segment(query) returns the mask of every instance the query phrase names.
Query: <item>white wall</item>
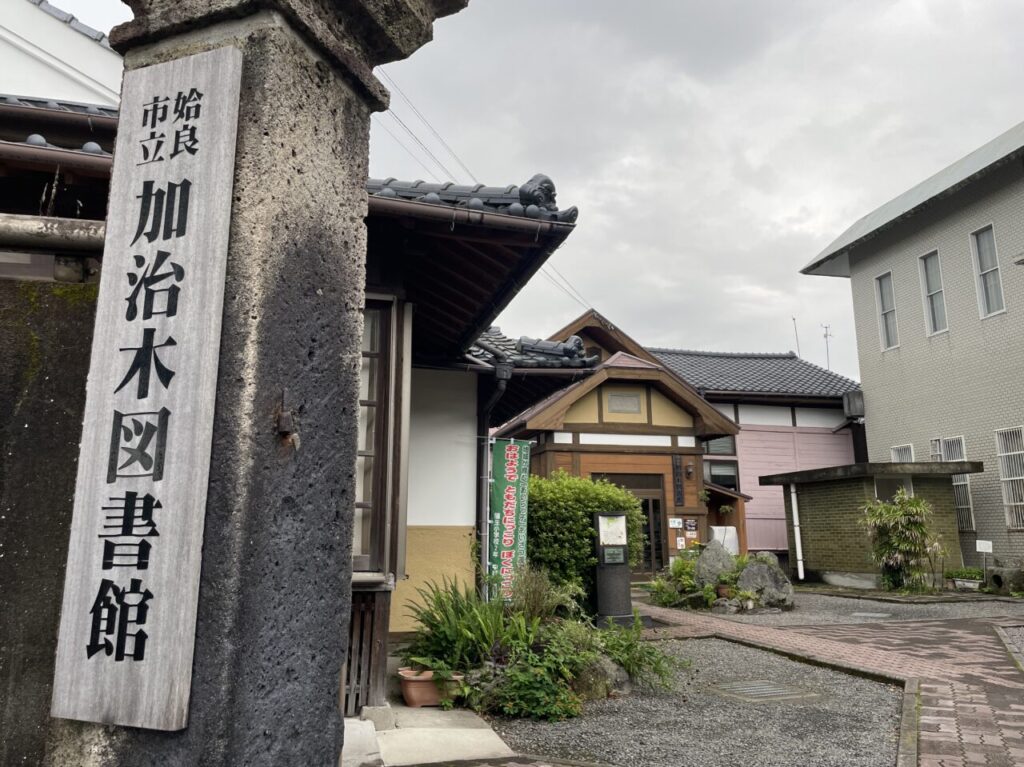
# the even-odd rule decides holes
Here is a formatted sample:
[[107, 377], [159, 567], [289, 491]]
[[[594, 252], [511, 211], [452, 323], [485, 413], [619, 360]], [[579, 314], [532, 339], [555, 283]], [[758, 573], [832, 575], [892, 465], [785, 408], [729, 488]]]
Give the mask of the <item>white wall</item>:
[[798, 427], [811, 427], [834, 428], [844, 423], [846, 419], [844, 412], [841, 408], [804, 408], [796, 407], [796, 422]]
[[122, 60], [118, 54], [25, 0], [2, 0], [3, 9], [0, 13], [0, 93], [22, 96], [117, 106], [119, 102], [122, 67]]
[[741, 425], [745, 424], [779, 426], [792, 426], [792, 413], [790, 407], [739, 404], [739, 421]]
[[476, 520], [477, 459], [476, 418], [476, 373], [427, 370], [414, 368], [411, 379], [410, 443], [407, 524], [411, 526], [473, 526]]

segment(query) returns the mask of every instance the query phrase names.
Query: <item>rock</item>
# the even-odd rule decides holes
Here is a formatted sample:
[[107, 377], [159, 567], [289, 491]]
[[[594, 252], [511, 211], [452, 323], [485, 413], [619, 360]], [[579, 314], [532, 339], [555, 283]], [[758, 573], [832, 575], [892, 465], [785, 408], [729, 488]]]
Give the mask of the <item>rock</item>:
[[735, 614], [741, 611], [739, 600], [719, 598], [713, 603], [711, 610], [713, 614]]
[[762, 561], [756, 560], [749, 563], [741, 574], [737, 584], [738, 591], [751, 591], [757, 595], [759, 604], [765, 607], [778, 607], [784, 609], [791, 609], [793, 605], [793, 589], [792, 585], [786, 576], [778, 566], [773, 567]]
[[572, 689], [584, 700], [602, 700], [612, 695], [623, 695], [631, 693], [631, 684], [628, 673], [620, 666], [606, 656], [600, 655], [580, 672], [572, 682]]
[[1007, 596], [1014, 592], [1019, 592], [1024, 591], [1024, 569], [1020, 569], [1011, 567], [993, 567], [988, 569], [987, 578], [989, 585], [1001, 595]]
[[776, 568], [780, 568], [778, 557], [773, 552], [767, 551], [760, 551], [755, 554], [753, 558], [755, 560], [767, 564]]
[[721, 574], [733, 571], [736, 566], [735, 558], [719, 541], [713, 541], [707, 545], [699, 556], [696, 562], [694, 574], [695, 581], [698, 587], [702, 587], [708, 584], [717, 585]]

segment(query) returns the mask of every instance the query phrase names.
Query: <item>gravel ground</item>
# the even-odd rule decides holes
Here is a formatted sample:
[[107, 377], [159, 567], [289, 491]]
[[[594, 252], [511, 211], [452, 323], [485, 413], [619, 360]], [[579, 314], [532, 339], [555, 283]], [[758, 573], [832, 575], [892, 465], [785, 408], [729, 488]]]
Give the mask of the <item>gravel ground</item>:
[[[516, 752], [631, 767], [790, 767], [797, 764], [818, 767], [877, 767], [895, 764], [902, 694], [899, 688], [792, 661], [775, 654], [719, 640], [664, 641], [664, 650], [692, 661], [692, 666], [679, 672], [677, 689], [671, 693], [642, 691], [626, 697], [586, 704], [582, 717], [558, 723], [498, 719], [491, 724]], [[770, 680], [817, 693], [817, 697], [802, 700], [751, 703], [729, 698], [709, 689], [725, 681]]]
[[1007, 627], [1004, 629], [1011, 642], [1015, 644], [1018, 652], [1024, 655], [1024, 626], [1017, 626], [1013, 627]]
[[861, 623], [894, 620], [914, 620], [947, 619], [996, 616], [1024, 616], [1024, 600], [1012, 602], [1000, 601], [971, 601], [944, 603], [898, 603], [804, 593], [798, 591], [795, 595], [795, 609], [790, 612], [725, 616], [717, 616], [745, 623], [768, 625], [809, 625]]

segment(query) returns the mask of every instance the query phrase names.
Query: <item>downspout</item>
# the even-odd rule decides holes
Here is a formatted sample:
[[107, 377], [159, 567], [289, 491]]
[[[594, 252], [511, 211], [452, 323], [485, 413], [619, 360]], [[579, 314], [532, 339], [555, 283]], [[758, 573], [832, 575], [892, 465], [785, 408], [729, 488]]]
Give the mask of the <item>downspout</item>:
[[489, 537], [490, 465], [491, 442], [489, 434], [491, 416], [495, 407], [504, 394], [512, 374], [513, 367], [504, 353], [494, 348], [489, 348], [481, 346], [497, 358], [494, 368], [495, 380], [495, 387], [485, 404], [478, 407], [477, 433], [479, 446], [478, 457], [477, 527], [479, 559], [479, 586], [485, 597], [487, 591], [484, 587], [489, 558], [488, 544]]
[[789, 483], [793, 525], [798, 579], [804, 581], [804, 561], [803, 556], [798, 504], [796, 487], [796, 483]]

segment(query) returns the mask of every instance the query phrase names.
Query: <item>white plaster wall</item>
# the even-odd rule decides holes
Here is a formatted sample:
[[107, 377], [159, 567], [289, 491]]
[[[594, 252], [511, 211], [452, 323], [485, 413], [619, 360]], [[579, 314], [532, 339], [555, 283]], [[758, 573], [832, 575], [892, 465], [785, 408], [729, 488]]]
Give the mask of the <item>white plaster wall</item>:
[[796, 407], [796, 421], [798, 427], [811, 427], [834, 428], [844, 423], [846, 419], [842, 409], [822, 408], [804, 408]]
[[407, 524], [411, 526], [473, 526], [476, 520], [477, 457], [476, 420], [476, 375], [472, 373], [414, 369], [411, 378], [411, 387]]
[[[977, 537], [993, 541], [997, 556], [1024, 556], [1024, 531], [1008, 531], [1001, 498], [994, 431], [1024, 424], [1024, 390], [1020, 384], [1024, 367], [1024, 268], [1013, 263], [1024, 250], [1024, 174], [1017, 162], [969, 190], [930, 208], [907, 224], [857, 250], [850, 269], [862, 385], [864, 391], [869, 459], [889, 462], [891, 446], [912, 443], [917, 460], [929, 460], [929, 439], [964, 435], [967, 459], [984, 461], [986, 471], [970, 478]], [[970, 234], [989, 224], [993, 225], [1006, 309], [1005, 313], [980, 319]], [[927, 336], [917, 258], [935, 249], [939, 253], [949, 332]], [[874, 277], [892, 270], [900, 346], [882, 352], [876, 311]], [[973, 536], [962, 536], [964, 558], [975, 559]]]
[[122, 68], [121, 56], [25, 0], [2, 0], [3, 9], [0, 13], [0, 93], [23, 96], [117, 106], [119, 102]]
[[792, 426], [792, 413], [790, 407], [739, 404], [739, 424], [745, 424], [778, 426]]

